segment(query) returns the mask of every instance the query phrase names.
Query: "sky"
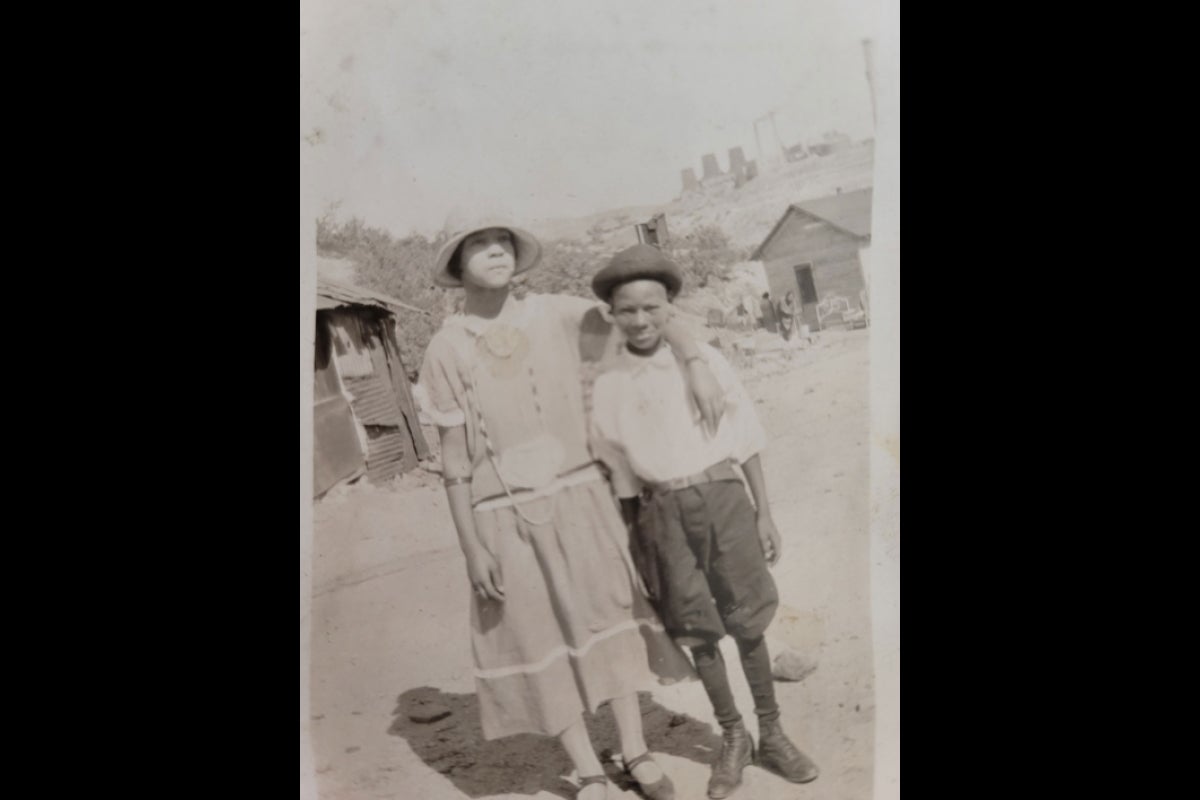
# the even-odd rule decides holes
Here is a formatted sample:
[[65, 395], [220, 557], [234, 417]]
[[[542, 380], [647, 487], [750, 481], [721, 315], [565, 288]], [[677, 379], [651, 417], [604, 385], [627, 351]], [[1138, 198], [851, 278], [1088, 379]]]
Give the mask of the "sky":
[[[488, 206], [499, 202], [518, 219], [583, 216], [611, 208], [667, 203], [681, 192], [680, 170], [690, 166], [701, 175], [701, 155], [712, 152], [726, 169], [728, 148], [741, 146], [748, 159], [758, 158], [753, 121], [772, 110], [783, 144], [812, 143], [832, 129], [861, 140], [874, 134], [862, 39], [876, 36], [879, 0], [779, 0], [708, 3], [697, 0], [452, 2], [433, 0], [301, 0], [301, 177], [322, 211], [336, 204], [339, 217], [354, 215], [398, 235], [439, 231], [450, 210], [488, 198]], [[778, 152], [769, 122], [759, 126], [764, 151]]]

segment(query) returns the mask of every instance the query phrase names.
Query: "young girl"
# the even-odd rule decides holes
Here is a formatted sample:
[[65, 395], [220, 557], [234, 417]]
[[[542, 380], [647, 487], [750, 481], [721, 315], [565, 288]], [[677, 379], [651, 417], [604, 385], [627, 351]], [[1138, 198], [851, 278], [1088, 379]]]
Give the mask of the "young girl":
[[[429, 414], [440, 428], [445, 487], [473, 591], [471, 611], [472, 642], [483, 733], [486, 740], [526, 732], [558, 736], [578, 772], [581, 800], [604, 798], [607, 782], [583, 723], [582, 712], [611, 700], [626, 767], [649, 798], [673, 798], [672, 782], [648, 755], [636, 693], [655, 676], [666, 682], [694, 676], [689, 662], [667, 635], [641, 590], [629, 555], [628, 535], [612, 492], [589, 449], [581, 345], [585, 317], [597, 304], [581, 298], [533, 294], [519, 301], [510, 291], [513, 276], [537, 266], [542, 250], [537, 238], [497, 217], [459, 224], [435, 261], [434, 282], [465, 289], [463, 312], [450, 317], [430, 342], [420, 375], [430, 400]], [[693, 389], [711, 416], [719, 416], [719, 388], [690, 338], [673, 333]]]

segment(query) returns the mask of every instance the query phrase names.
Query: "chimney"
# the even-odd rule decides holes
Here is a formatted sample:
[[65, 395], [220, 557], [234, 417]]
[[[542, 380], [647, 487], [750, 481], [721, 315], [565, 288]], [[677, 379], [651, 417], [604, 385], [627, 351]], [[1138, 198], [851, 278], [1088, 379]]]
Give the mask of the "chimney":
[[686, 168], [681, 172], [682, 178], [683, 190], [685, 193], [695, 191], [699, 189], [699, 184], [693, 168]]

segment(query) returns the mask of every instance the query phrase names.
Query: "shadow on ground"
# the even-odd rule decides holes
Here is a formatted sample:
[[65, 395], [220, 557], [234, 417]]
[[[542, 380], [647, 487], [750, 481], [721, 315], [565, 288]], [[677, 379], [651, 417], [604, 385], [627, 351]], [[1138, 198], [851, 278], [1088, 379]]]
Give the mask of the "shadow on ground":
[[[447, 777], [465, 795], [473, 798], [506, 793], [534, 795], [542, 791], [567, 799], [575, 796], [577, 789], [567, 777], [573, 772], [572, 764], [555, 737], [522, 734], [491, 741], [483, 740], [476, 695], [447, 693], [431, 687], [409, 689], [399, 697], [389, 734], [401, 737], [428, 766]], [[646, 740], [651, 751], [685, 758], [707, 765], [712, 761], [720, 747], [720, 738], [712, 726], [685, 715], [677, 714], [653, 701], [648, 693], [639, 694]], [[593, 744], [611, 780], [623, 790], [636, 786], [610, 757], [621, 752], [612, 712], [603, 705], [595, 715], [587, 714], [585, 720]]]

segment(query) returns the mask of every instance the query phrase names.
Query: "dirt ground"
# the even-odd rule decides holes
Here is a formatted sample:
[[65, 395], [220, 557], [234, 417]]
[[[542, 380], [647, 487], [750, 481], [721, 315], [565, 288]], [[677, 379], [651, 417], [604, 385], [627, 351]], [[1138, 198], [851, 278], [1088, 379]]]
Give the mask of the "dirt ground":
[[[482, 742], [474, 690], [468, 632], [469, 584], [438, 476], [417, 469], [385, 487], [343, 486], [315, 505], [311, 659], [311, 719], [318, 785], [322, 800], [573, 797], [571, 764], [553, 739], [528, 735]], [[822, 332], [816, 345], [785, 358], [778, 338], [759, 331], [755, 356], [739, 359], [743, 378], [758, 407], [771, 441], [763, 459], [774, 516], [784, 540], [783, 557], [775, 570], [782, 606], [768, 633], [773, 655], [787, 648], [816, 663], [816, 669], [800, 682], [776, 682], [785, 728], [823, 770], [816, 782], [797, 786], [751, 766], [735, 799], [865, 800], [871, 796], [874, 713], [869, 588], [868, 475], [868, 330]], [[699, 682], [656, 688], [641, 698], [648, 743], [683, 799], [704, 798], [710, 763], [720, 745], [710, 707]], [[756, 735], [751, 702], [731, 640], [722, 643], [738, 705]], [[597, 751], [619, 751], [610, 713], [604, 707], [589, 723]], [[639, 797], [624, 781], [609, 796]]]

